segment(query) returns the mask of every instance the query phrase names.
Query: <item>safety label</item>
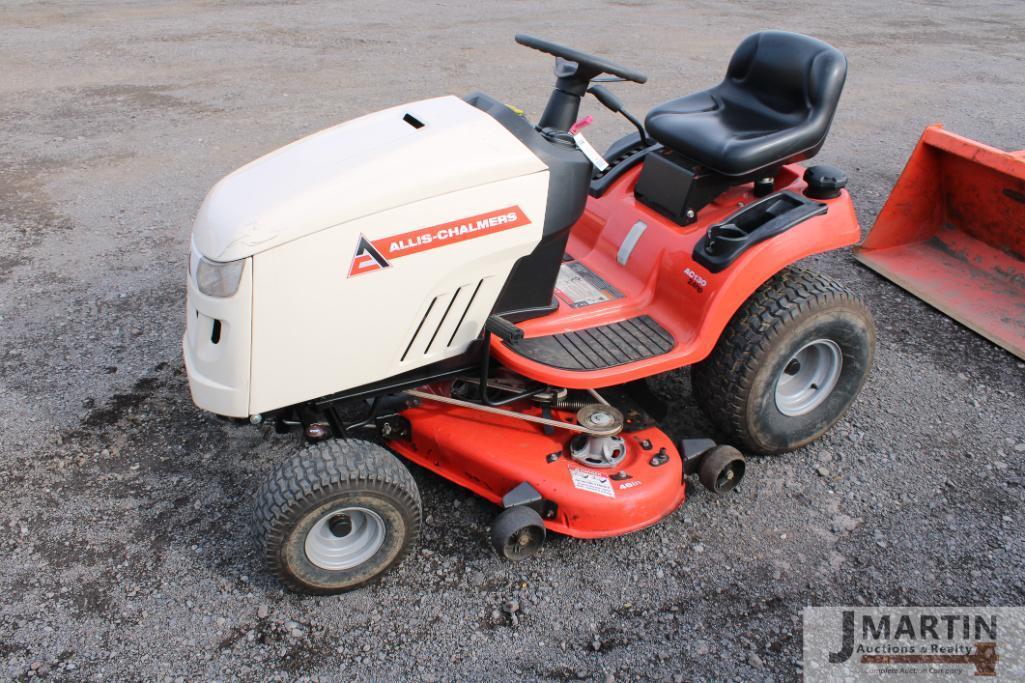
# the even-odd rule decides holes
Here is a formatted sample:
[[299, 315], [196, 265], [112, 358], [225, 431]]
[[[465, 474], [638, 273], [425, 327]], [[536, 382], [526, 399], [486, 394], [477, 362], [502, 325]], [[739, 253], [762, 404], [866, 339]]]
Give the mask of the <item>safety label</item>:
[[579, 308], [616, 299], [622, 296], [615, 288], [581, 263], [574, 261], [561, 264], [556, 285], [557, 295], [573, 308]]
[[569, 468], [573, 483], [575, 488], [587, 491], [608, 497], [613, 498], [615, 494], [610, 480], [608, 477], [592, 471], [576, 468]]

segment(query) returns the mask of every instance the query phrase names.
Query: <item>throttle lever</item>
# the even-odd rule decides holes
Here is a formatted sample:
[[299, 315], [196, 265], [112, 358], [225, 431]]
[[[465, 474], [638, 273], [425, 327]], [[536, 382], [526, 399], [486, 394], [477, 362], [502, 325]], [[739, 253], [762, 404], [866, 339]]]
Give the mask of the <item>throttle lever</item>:
[[637, 129], [643, 146], [648, 147], [650, 143], [645, 131], [641, 122], [626, 110], [621, 100], [609, 90], [600, 85], [593, 84], [589, 87], [587, 92], [593, 95], [601, 104], [614, 113], [620, 114], [625, 118]]

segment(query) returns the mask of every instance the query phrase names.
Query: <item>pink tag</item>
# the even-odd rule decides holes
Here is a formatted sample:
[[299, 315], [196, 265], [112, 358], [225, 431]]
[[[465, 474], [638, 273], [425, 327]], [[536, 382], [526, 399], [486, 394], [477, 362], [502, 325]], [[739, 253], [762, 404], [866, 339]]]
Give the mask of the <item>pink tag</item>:
[[575, 122], [569, 130], [570, 135], [574, 135], [578, 132], [585, 127], [590, 125], [593, 121], [593, 117], [589, 115]]

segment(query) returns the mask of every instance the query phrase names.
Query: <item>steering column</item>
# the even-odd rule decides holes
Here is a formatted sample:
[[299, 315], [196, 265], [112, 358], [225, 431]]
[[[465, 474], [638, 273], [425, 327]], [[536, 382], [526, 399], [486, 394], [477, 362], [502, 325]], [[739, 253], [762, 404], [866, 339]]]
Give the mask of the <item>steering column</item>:
[[543, 130], [567, 131], [578, 118], [581, 99], [586, 93], [591, 80], [604, 73], [638, 83], [645, 83], [648, 77], [640, 72], [617, 64], [609, 60], [531, 36], [519, 34], [514, 37], [517, 43], [557, 57], [555, 69], [556, 83], [538, 125]]

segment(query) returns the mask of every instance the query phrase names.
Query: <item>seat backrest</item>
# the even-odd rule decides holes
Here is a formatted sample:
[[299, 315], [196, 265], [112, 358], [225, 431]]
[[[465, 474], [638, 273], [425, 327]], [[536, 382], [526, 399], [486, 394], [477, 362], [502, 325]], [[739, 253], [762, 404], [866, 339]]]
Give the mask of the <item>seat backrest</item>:
[[725, 98], [740, 106], [785, 120], [792, 125], [801, 120], [815, 130], [821, 145], [836, 110], [846, 77], [847, 65], [843, 54], [828, 44], [805, 35], [780, 31], [763, 31], [749, 36], [739, 45], [730, 62], [726, 78], [718, 89]]

